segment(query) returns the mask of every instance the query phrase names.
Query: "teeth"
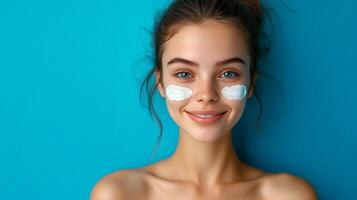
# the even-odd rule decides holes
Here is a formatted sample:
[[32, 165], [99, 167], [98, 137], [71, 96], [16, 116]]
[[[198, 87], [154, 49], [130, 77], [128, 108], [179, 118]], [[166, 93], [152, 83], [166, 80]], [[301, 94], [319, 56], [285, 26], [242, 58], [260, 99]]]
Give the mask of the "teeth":
[[204, 115], [196, 114], [195, 116], [202, 118], [210, 118], [214, 116], [215, 115]]

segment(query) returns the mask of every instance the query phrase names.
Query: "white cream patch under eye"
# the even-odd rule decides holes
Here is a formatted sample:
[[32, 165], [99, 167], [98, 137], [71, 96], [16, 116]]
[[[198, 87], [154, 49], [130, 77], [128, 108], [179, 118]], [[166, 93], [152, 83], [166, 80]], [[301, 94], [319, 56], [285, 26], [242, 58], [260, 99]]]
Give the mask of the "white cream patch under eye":
[[166, 95], [170, 100], [175, 101], [181, 101], [186, 99], [192, 96], [192, 90], [189, 88], [179, 86], [175, 85], [169, 85], [165, 88], [166, 94]]
[[242, 100], [246, 96], [247, 90], [246, 86], [244, 85], [233, 85], [235, 86], [225, 87], [222, 89], [222, 93], [225, 98], [229, 100]]

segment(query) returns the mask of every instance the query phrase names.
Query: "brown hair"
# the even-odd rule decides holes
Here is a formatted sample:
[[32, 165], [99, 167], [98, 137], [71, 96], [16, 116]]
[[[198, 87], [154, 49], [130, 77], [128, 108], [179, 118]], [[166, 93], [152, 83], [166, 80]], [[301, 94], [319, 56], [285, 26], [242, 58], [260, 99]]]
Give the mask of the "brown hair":
[[[158, 84], [162, 83], [162, 76], [159, 76], [159, 81], [152, 83], [151, 81], [156, 71], [162, 74], [162, 57], [164, 49], [164, 44], [173, 36], [177, 33], [180, 27], [186, 24], [199, 24], [209, 19], [230, 23], [243, 31], [248, 46], [251, 63], [250, 70], [251, 82], [250, 86], [255, 89], [255, 84], [254, 80], [259, 72], [257, 67], [258, 59], [269, 51], [269, 48], [261, 45], [262, 27], [262, 22], [264, 11], [258, 0], [174, 0], [168, 7], [156, 16], [154, 23], [154, 28], [152, 40], [153, 52], [153, 67], [146, 76], [141, 84], [140, 91], [140, 99], [143, 105], [142, 98], [144, 95], [144, 89], [146, 89], [148, 108], [151, 116], [157, 123], [160, 129], [159, 139], [154, 151], [155, 152], [161, 139], [163, 130], [162, 123], [153, 106], [153, 96], [157, 90]], [[258, 124], [262, 110], [262, 103], [260, 98], [254, 89], [253, 94], [257, 98], [260, 108], [257, 121]]]

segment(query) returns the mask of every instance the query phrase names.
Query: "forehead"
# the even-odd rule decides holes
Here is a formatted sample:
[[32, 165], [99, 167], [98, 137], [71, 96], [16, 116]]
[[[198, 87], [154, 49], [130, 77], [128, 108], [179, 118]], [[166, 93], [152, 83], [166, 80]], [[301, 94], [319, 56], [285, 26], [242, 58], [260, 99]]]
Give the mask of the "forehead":
[[164, 46], [164, 50], [162, 59], [163, 65], [167, 65], [167, 61], [175, 57], [182, 57], [190, 60], [194, 60], [200, 64], [210, 65], [220, 60], [232, 57], [239, 57], [243, 59], [249, 67], [249, 58], [248, 49], [244, 37], [244, 33], [235, 26], [233, 24], [220, 22], [213, 20], [208, 20], [201, 24], [186, 24], [179, 28], [176, 34], [167, 41]]

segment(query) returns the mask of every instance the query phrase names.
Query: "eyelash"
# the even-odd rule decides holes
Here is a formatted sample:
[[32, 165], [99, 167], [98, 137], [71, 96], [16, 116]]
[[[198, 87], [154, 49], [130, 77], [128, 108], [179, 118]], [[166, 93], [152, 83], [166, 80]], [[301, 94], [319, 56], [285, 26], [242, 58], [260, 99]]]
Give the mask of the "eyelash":
[[[186, 73], [191, 75], [191, 76], [193, 75], [189, 72], [185, 71], [181, 71], [176, 73], [175, 72], [174, 76], [180, 79], [188, 79], [186, 78], [182, 78], [177, 75], [179, 74]], [[222, 75], [228, 72], [233, 72], [231, 73], [235, 74], [235, 77], [231, 78], [228, 79], [234, 79], [234, 78], [239, 76], [239, 74], [233, 71], [229, 70], [228, 70], [224, 72], [223, 73]]]

